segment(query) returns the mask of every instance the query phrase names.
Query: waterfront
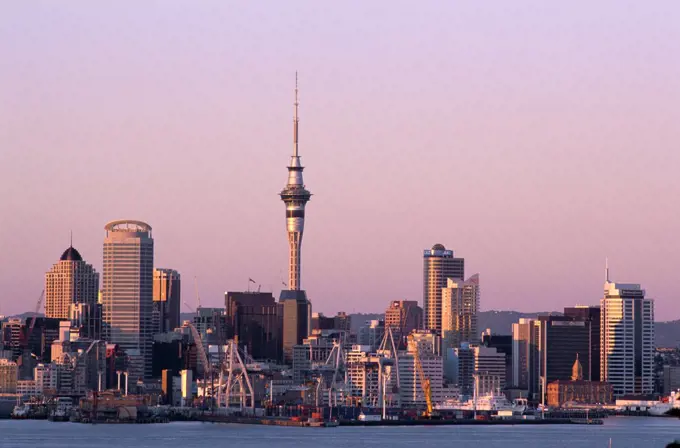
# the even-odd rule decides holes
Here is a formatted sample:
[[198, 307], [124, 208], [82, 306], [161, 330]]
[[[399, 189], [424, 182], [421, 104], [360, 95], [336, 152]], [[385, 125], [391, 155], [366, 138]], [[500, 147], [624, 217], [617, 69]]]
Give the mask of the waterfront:
[[277, 448], [310, 447], [338, 448], [347, 446], [409, 448], [432, 447], [517, 447], [538, 446], [542, 448], [575, 447], [607, 447], [611, 436], [613, 448], [663, 447], [675, 438], [680, 438], [680, 419], [632, 417], [613, 417], [605, 420], [604, 425], [583, 426], [578, 425], [452, 427], [345, 427], [324, 429], [308, 428], [294, 428], [189, 422], [158, 425], [88, 425], [69, 423], [52, 423], [45, 421], [0, 421], [0, 448], [61, 448], [74, 447], [101, 448], [158, 448], [172, 446], [187, 448], [230, 446], [261, 448], [276, 444]]

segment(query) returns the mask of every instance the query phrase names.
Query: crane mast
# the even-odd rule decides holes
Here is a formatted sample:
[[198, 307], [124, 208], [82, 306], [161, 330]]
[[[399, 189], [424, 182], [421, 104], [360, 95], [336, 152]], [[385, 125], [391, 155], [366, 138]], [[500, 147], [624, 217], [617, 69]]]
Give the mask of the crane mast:
[[416, 370], [418, 374], [421, 386], [426, 402], [426, 410], [423, 414], [424, 417], [429, 418], [433, 415], [433, 410], [430, 379], [425, 376], [422, 366], [420, 358], [419, 351], [416, 349], [414, 353], [414, 359]]

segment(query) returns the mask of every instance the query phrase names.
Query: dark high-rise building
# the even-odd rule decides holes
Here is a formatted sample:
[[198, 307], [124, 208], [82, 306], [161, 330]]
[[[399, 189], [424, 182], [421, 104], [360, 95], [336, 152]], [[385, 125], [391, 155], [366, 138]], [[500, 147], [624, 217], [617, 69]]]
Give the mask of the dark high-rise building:
[[[589, 355], [588, 363], [590, 367], [590, 371], [584, 371], [584, 378], [594, 381], [600, 381], [600, 326], [601, 310], [599, 306], [577, 306], [573, 307], [566, 307], [564, 310], [564, 315], [575, 319], [587, 321], [590, 327], [590, 345], [591, 349]], [[582, 358], [586, 355], [582, 354], [580, 358]], [[581, 359], [581, 365], [584, 365]]]
[[424, 276], [423, 297], [424, 325], [425, 329], [440, 332], [442, 328], [442, 289], [447, 287], [447, 279], [451, 279], [464, 280], [464, 258], [455, 258], [453, 250], [448, 250], [441, 244], [436, 244], [430, 249], [424, 251]]
[[311, 304], [307, 298], [305, 291], [301, 289], [301, 248], [305, 219], [305, 207], [311, 196], [303, 181], [303, 170], [298, 149], [298, 128], [299, 124], [298, 113], [298, 97], [297, 76], [296, 74], [294, 130], [294, 140], [293, 153], [288, 169], [289, 174], [287, 184], [279, 195], [286, 206], [286, 219], [289, 247], [289, 275], [288, 290], [281, 291], [280, 301], [283, 305], [284, 318], [283, 323], [283, 348], [285, 361], [292, 364], [293, 347], [301, 343], [310, 334], [311, 316]]
[[[543, 380], [543, 385], [559, 380], [570, 380], [575, 359], [579, 358], [584, 372], [590, 372], [589, 353], [591, 349], [590, 332], [590, 323], [586, 320], [563, 316], [539, 316], [535, 322], [538, 328], [538, 337], [539, 375]], [[588, 381], [593, 378], [583, 378]], [[540, 390], [544, 390], [541, 385]]]
[[282, 290], [280, 302], [283, 306], [283, 348], [284, 360], [287, 364], [291, 364], [293, 359], [293, 348], [297, 345], [302, 344], [304, 340], [310, 334], [311, 312], [311, 304], [306, 298], [305, 291]]
[[162, 333], [172, 331], [180, 326], [181, 280], [180, 274], [176, 271], [171, 269], [158, 269], [154, 269], [153, 288], [153, 298], [152, 317], [154, 333]]
[[225, 297], [225, 312], [227, 323], [227, 338], [237, 338], [239, 346], [255, 359], [260, 360], [272, 360], [280, 362], [282, 358], [283, 305], [277, 302], [271, 292], [226, 292]]

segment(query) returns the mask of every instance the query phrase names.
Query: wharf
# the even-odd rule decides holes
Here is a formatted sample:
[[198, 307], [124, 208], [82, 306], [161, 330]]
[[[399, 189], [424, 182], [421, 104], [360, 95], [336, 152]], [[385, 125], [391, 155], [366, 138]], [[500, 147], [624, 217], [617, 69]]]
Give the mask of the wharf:
[[285, 418], [257, 417], [231, 416], [203, 414], [197, 417], [196, 420], [204, 422], [266, 425], [296, 427], [324, 427], [347, 426], [434, 426], [457, 425], [535, 425], [558, 424], [575, 424], [600, 425], [604, 422], [600, 419], [555, 418], [547, 419], [487, 419], [483, 420], [467, 419], [436, 419], [390, 420], [369, 421], [349, 420], [342, 420], [338, 422], [316, 421], [297, 421]]
[[302, 420], [298, 421], [285, 418], [257, 417], [231, 416], [205, 414], [203, 415], [197, 416], [196, 420], [204, 422], [217, 423], [253, 424], [260, 425], [278, 426], [299, 427], [333, 427], [338, 426], [337, 422]]

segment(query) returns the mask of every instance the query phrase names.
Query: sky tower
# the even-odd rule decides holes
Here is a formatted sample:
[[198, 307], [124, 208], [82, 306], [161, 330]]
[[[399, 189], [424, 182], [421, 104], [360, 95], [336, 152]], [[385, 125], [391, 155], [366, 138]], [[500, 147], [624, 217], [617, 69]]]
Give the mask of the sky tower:
[[303, 171], [298, 150], [299, 125], [298, 110], [298, 85], [296, 72], [295, 100], [294, 105], [294, 122], [293, 135], [294, 139], [293, 152], [288, 169], [289, 173], [287, 184], [279, 195], [286, 206], [286, 219], [290, 253], [289, 260], [289, 273], [288, 290], [301, 290], [300, 272], [301, 258], [301, 247], [304, 228], [305, 206], [311, 197], [311, 193], [306, 189], [303, 180]]
[[298, 86], [296, 73], [294, 120], [293, 136], [294, 138], [293, 153], [288, 169], [289, 173], [287, 184], [279, 195], [286, 206], [286, 219], [289, 244], [289, 276], [288, 289], [281, 291], [280, 301], [283, 305], [283, 343], [284, 361], [292, 364], [293, 347], [302, 343], [308, 336], [310, 332], [311, 314], [311, 304], [307, 298], [305, 291], [301, 289], [301, 246], [304, 228], [305, 206], [311, 197], [311, 193], [306, 189], [303, 180], [303, 171], [298, 150], [299, 125], [298, 110]]

